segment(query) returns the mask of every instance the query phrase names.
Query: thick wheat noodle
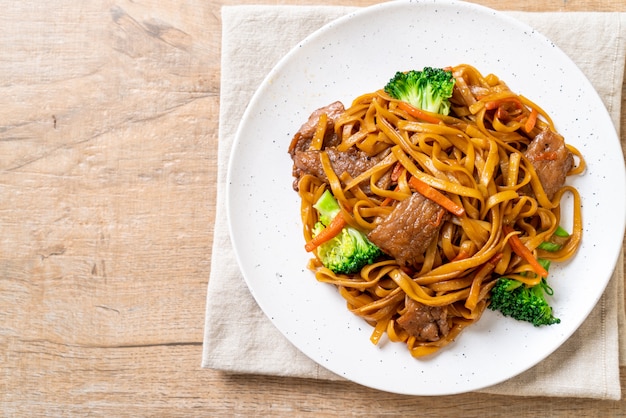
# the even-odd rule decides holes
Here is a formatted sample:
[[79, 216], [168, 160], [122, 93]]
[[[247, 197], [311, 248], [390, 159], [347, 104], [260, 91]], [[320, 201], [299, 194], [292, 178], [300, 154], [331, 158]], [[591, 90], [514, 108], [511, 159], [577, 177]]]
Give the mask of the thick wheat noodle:
[[[537, 257], [563, 262], [575, 254], [582, 236], [581, 198], [573, 186], [565, 186], [550, 200], [545, 193], [533, 166], [523, 154], [530, 141], [543, 129], [555, 129], [552, 120], [546, 112], [530, 100], [513, 92], [494, 75], [483, 76], [472, 66], [460, 65], [452, 69], [456, 82], [449, 116], [434, 115], [442, 121], [438, 124], [420, 122], [397, 107], [397, 101], [381, 90], [359, 96], [335, 123], [335, 132], [342, 140], [337, 150], [345, 151], [355, 147], [371, 154], [388, 153], [376, 165], [355, 178], [334, 171], [328, 155], [321, 150], [321, 162], [328, 181], [308, 175], [302, 176], [299, 182], [304, 239], [310, 241], [317, 216], [312, 205], [328, 187], [337, 199], [349, 224], [367, 233], [400, 202], [412, 193], [406, 178], [412, 176], [441, 191], [466, 210], [461, 218], [450, 216], [444, 223], [436, 240], [430, 245], [417, 265], [407, 268], [386, 257], [354, 274], [335, 274], [314, 257], [308, 265], [318, 280], [336, 286], [350, 311], [366, 320], [373, 328], [371, 339], [376, 344], [386, 334], [390, 341], [404, 342], [414, 357], [431, 354], [453, 341], [463, 329], [477, 321], [488, 304], [489, 293], [499, 276], [513, 277], [530, 285], [537, 284], [540, 279], [525, 262], [511, 251], [501, 227], [508, 225], [521, 232], [520, 239]], [[430, 306], [447, 306], [450, 333], [434, 343], [417, 341], [395, 322], [406, 310], [406, 297]], [[573, 197], [573, 220], [570, 239], [558, 252], [548, 252], [536, 248], [551, 237], [561, 220], [561, 200], [566, 193]], [[506, 121], [490, 115], [488, 107], [493, 108], [497, 101], [519, 103], [521, 113], [516, 120]], [[395, 188], [388, 190], [378, 186], [378, 180], [393, 169], [399, 163], [403, 167]], [[577, 163], [568, 175], [580, 174], [585, 166], [583, 157], [577, 149], [567, 144]], [[526, 133], [523, 128], [533, 108], [539, 116], [532, 131]], [[359, 188], [365, 183], [369, 183], [369, 196]]]

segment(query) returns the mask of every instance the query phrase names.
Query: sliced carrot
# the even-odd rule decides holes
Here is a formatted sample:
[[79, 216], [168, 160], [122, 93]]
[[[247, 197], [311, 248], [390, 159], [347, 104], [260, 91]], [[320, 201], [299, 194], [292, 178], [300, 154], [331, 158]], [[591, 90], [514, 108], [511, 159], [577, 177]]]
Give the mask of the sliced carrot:
[[[387, 206], [391, 204], [395, 199], [391, 197], [387, 196], [381, 203], [380, 206]], [[397, 184], [393, 191], [397, 192], [399, 190], [399, 186]], [[401, 164], [398, 164], [398, 165], [402, 167]]]
[[536, 108], [532, 108], [531, 112], [524, 126], [524, 128], [525, 132], [529, 133], [535, 126], [537, 121], [538, 115], [538, 111]]
[[525, 246], [518, 236], [514, 234], [510, 235], [514, 231], [512, 227], [504, 225], [502, 228], [504, 233], [510, 236], [508, 242], [512, 250], [519, 256], [529, 263], [529, 264], [535, 273], [544, 278], [548, 277], [548, 272], [538, 261], [534, 256], [532, 252]]
[[486, 102], [484, 106], [487, 110], [492, 110], [496, 109], [500, 106], [501, 102], [502, 101], [488, 101], [490, 102]]
[[392, 182], [397, 182], [404, 169], [404, 166], [399, 162], [397, 162], [394, 166], [392, 170], [391, 177]]
[[305, 244], [305, 249], [307, 252], [311, 252], [320, 245], [330, 240], [339, 234], [344, 227], [347, 223], [344, 217], [341, 213], [338, 213], [333, 219], [327, 227]]
[[488, 110], [492, 110], [496, 109], [502, 105], [506, 103], [512, 103], [516, 105], [517, 107], [522, 108], [523, 106], [522, 102], [517, 98], [515, 97], [509, 97], [507, 98], [494, 100], [486, 102], [484, 106]]
[[464, 208], [454, 202], [442, 193], [436, 189], [415, 177], [411, 177], [408, 184], [425, 197], [437, 203], [445, 209], [457, 216], [462, 216], [465, 212]]
[[398, 107], [406, 112], [410, 115], [416, 118], [430, 123], [438, 124], [442, 121], [435, 116], [416, 107], [411, 105], [407, 102], [399, 101], [398, 103]]
[[497, 108], [495, 115], [498, 119], [503, 120], [509, 117], [509, 114], [507, 110], [502, 106], [501, 106]]
[[452, 260], [449, 260], [453, 262], [463, 260], [469, 258], [471, 255], [472, 254], [468, 251], [462, 248]]

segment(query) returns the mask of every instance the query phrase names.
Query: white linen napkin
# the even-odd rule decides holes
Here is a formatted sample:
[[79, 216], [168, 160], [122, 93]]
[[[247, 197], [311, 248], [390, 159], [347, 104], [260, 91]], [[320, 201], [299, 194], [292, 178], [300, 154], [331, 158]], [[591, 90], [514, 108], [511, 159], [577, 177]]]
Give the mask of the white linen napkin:
[[[202, 367], [237, 373], [247, 373], [338, 380], [343, 379], [315, 363], [293, 346], [273, 325], [260, 309], [249, 292], [236, 263], [226, 223], [225, 186], [228, 158], [237, 127], [246, 105], [267, 73], [283, 55], [304, 38], [326, 23], [356, 9], [351, 7], [313, 6], [227, 6], [222, 9], [222, 41], [220, 125], [218, 151], [218, 180], [213, 249], [207, 298]], [[626, 340], [624, 331], [623, 260], [622, 256], [605, 293], [589, 317], [575, 334], [553, 354], [530, 370], [503, 383], [481, 390], [486, 393], [527, 396], [587, 397], [605, 399], [620, 399], [621, 394], [619, 370], [620, 351], [626, 354]], [[512, 16], [527, 23], [548, 37], [574, 60], [590, 80], [603, 99], [615, 125], [619, 127], [622, 83], [626, 50], [626, 13], [544, 13], [510, 12]]]

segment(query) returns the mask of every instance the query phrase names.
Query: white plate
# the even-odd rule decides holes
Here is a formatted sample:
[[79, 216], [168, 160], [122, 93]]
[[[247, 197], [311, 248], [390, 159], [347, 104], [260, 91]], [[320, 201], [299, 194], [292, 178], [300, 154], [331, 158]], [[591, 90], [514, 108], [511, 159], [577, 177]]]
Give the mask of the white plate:
[[[299, 44], [271, 71], [251, 100], [239, 127], [229, 166], [227, 202], [231, 237], [242, 273], [259, 306], [288, 340], [317, 363], [343, 377], [366, 386], [400, 394], [441, 395], [471, 391], [499, 383], [529, 369], [556, 350], [584, 321], [605, 289], [621, 248], [625, 219], [625, 175], [620, 145], [610, 118], [595, 90], [571, 60], [548, 40], [520, 22], [492, 10], [467, 3], [398, 1], [366, 8], [327, 25]], [[314, 109], [340, 99], [348, 106], [357, 95], [382, 88], [397, 70], [420, 69], [425, 66], [443, 66], [469, 63], [485, 74], [491, 72], [502, 78], [514, 90], [530, 98], [546, 109], [567, 141], [581, 149], [589, 165], [586, 174], [573, 180], [583, 197], [584, 239], [575, 260], [552, 268], [550, 282], [555, 292], [552, 303], [561, 324], [539, 329], [487, 310], [480, 322], [465, 330], [456, 341], [426, 360], [412, 359], [404, 344], [383, 341], [376, 347], [369, 340], [372, 328], [347, 310], [344, 301], [331, 285], [319, 283], [305, 266], [310, 256], [304, 251], [298, 196], [292, 189], [291, 160], [287, 152], [291, 137]], [[522, 56], [518, 51], [534, 51]]]

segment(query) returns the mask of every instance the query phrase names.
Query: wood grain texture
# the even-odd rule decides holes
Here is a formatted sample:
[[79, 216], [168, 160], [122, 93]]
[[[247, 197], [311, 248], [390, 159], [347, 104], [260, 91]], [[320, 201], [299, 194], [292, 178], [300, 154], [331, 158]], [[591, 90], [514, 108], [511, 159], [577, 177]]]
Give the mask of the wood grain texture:
[[[510, 398], [478, 394], [434, 398], [391, 395], [348, 383], [256, 376], [234, 376], [200, 368], [204, 308], [210, 262], [215, 193], [220, 71], [220, 7], [228, 1], [68, 1], [27, 3], [1, 0], [0, 36], [0, 180], [0, 415], [5, 416], [360, 416], [380, 415], [461, 416], [618, 416], [626, 413], [626, 403], [577, 399]], [[498, 0], [484, 0], [476, 2], [500, 10], [547, 11], [626, 11], [623, 0], [571, 0], [559, 2]], [[261, 1], [265, 4], [370, 5], [375, 1]], [[626, 132], [626, 105], [623, 101], [621, 127]], [[626, 388], [625, 369], [621, 381]]]

